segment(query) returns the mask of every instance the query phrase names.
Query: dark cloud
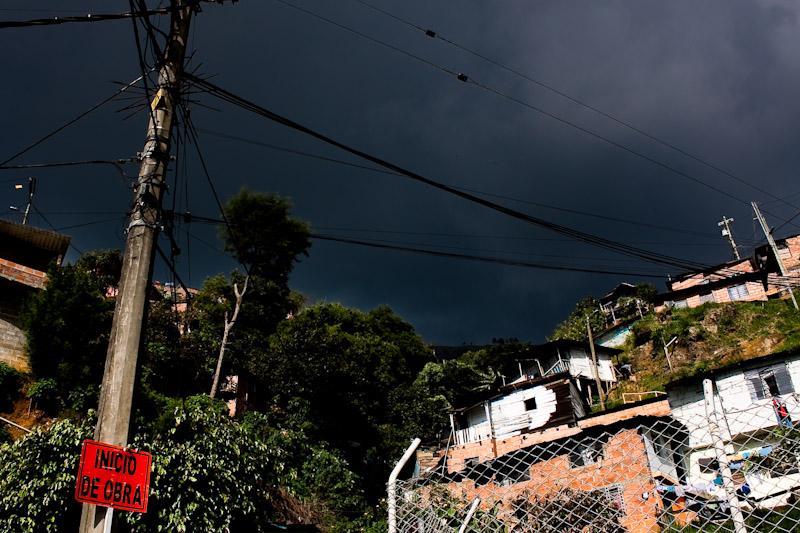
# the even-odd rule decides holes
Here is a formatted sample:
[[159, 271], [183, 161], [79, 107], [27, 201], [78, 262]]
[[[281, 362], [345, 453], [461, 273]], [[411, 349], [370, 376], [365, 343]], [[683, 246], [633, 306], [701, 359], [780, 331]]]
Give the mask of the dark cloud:
[[[520, 199], [706, 233], [707, 237], [615, 223], [503, 199], [515, 208], [588, 231], [674, 255], [714, 263], [729, 258], [724, 240], [713, 238], [722, 213], [736, 218], [734, 230], [743, 243], [757, 239], [747, 206], [538, 113], [459, 80], [441, 71], [270, 0], [221, 6], [206, 4], [194, 23], [192, 65], [224, 87], [337, 138], [443, 182]], [[516, 68], [709, 160], [781, 197], [798, 191], [795, 176], [800, 157], [794, 146], [798, 133], [797, 4], [786, 1], [718, 1], [701, 3], [641, 1], [532, 3], [527, 1], [438, 3], [373, 0], [376, 4]], [[244, 185], [292, 197], [296, 214], [324, 231], [360, 237], [433, 245], [451, 250], [537, 261], [668, 274], [670, 268], [640, 262], [575, 243], [402, 178], [316, 161], [201, 134], [203, 148], [221, 195], [228, 196]], [[343, 244], [317, 243], [293, 275], [293, 285], [313, 301], [337, 301], [367, 309], [386, 302], [410, 320], [433, 343], [483, 342], [504, 335], [539, 341], [583, 294], [600, 294], [626, 277], [532, 270], [358, 248]], [[129, 81], [139, 73], [131, 26], [126, 21], [1, 31], [6, 81], [0, 88], [5, 114], [0, 146], [6, 155], [114, 91], [111, 80]], [[762, 201], [777, 226], [793, 209], [537, 86], [387, 18], [351, 0], [334, 3], [303, 1], [306, 7], [590, 129], [691, 174], [741, 199]], [[84, 213], [127, 209], [131, 194], [113, 170], [89, 167], [36, 171], [41, 180], [38, 205], [58, 227], [104, 218]], [[93, 115], [20, 159], [24, 161], [128, 157], [141, 147], [145, 118], [141, 113], [124, 122], [117, 103]], [[349, 160], [355, 159], [253, 116], [203, 97], [223, 112], [194, 109], [197, 126]], [[196, 285], [208, 274], [229, 271], [235, 264], [196, 240], [179, 259], [182, 273]], [[121, 246], [122, 220], [69, 230], [80, 249]], [[214, 215], [216, 210], [198, 164], [190, 162], [191, 192], [178, 198], [195, 213]], [[127, 2], [83, 2], [86, 11], [126, 11]], [[194, 227], [191, 232], [218, 246], [213, 227]], [[0, 193], [3, 204], [23, 201], [7, 186]], [[33, 14], [3, 11], [4, 18], [22, 18]], [[2, 173], [0, 179], [25, 178], [27, 173]], [[357, 230], [404, 231], [408, 234], [371, 233]]]

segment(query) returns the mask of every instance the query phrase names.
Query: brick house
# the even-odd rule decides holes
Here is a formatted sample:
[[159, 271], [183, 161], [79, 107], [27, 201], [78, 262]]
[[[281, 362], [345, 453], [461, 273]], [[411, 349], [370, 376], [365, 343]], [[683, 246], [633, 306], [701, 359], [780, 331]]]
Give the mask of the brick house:
[[[479, 440], [451, 446], [444, 453], [444, 466], [440, 480], [459, 501], [470, 501], [477, 497], [481, 498], [481, 509], [491, 512], [511, 530], [535, 530], [538, 526], [530, 521], [548, 515], [548, 502], [556, 501], [560, 505], [586, 497], [608, 511], [608, 520], [631, 532], [640, 533], [660, 531], [659, 517], [663, 512], [663, 504], [657, 490], [657, 478], [674, 476], [672, 453], [654, 434], [661, 423], [666, 428], [670, 423], [668, 401], [655, 399], [591, 415], [576, 411], [549, 418], [552, 422], [533, 429], [518, 430], [505, 438]], [[510, 403], [517, 390], [495, 400]], [[527, 391], [547, 384], [534, 379]], [[554, 388], [569, 396], [569, 389], [563, 386]], [[556, 403], [567, 405], [573, 401], [569, 398]], [[548, 383], [558, 383], [559, 377]]]
[[[661, 310], [667, 307], [682, 308], [686, 307], [693, 308], [709, 302], [726, 303], [737, 301], [762, 301], [783, 296], [785, 289], [780, 279], [778, 265], [770, 246], [757, 247], [752, 257], [728, 262], [700, 270], [683, 273], [667, 281], [667, 291], [656, 298], [656, 309]], [[790, 277], [800, 278], [800, 234], [776, 240], [779, 254]]]
[[70, 237], [53, 232], [0, 219], [0, 360], [20, 370], [28, 370], [28, 362], [25, 352], [25, 339], [19, 323], [19, 314], [25, 298], [33, 291], [42, 289], [46, 281], [46, 272], [51, 264], [60, 265], [69, 245]]

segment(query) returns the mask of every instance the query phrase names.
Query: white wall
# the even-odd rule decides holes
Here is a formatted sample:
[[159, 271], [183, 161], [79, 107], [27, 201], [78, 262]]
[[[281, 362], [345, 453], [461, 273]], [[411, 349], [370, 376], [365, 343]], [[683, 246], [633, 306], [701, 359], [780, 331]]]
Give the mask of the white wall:
[[[555, 411], [557, 399], [555, 393], [545, 386], [534, 386], [534, 387], [513, 392], [490, 402], [490, 406], [493, 426], [496, 438], [505, 438], [519, 434], [524, 430], [532, 430], [546, 425]], [[456, 444], [462, 444], [491, 438], [490, 425], [486, 418], [484, 405], [480, 405], [473, 408], [466, 413], [468, 427], [456, 431]], [[536, 409], [526, 410], [525, 401], [532, 398], [536, 400]]]
[[[562, 358], [568, 358], [571, 376], [580, 377], [593, 380], [595, 379], [591, 354], [579, 349], [570, 349], [567, 354], [562, 353]], [[615, 382], [616, 378], [614, 374], [611, 358], [608, 354], [602, 354], [598, 353], [597, 358], [598, 374], [601, 381]]]

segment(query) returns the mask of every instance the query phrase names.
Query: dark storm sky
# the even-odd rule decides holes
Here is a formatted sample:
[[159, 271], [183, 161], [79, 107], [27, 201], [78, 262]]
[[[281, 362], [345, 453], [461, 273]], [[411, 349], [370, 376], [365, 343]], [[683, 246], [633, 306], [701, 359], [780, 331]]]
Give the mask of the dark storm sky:
[[[708, 263], [726, 262], [731, 253], [716, 227], [723, 214], [735, 217], [734, 232], [744, 247], [758, 240], [749, 206], [505, 99], [272, 0], [244, 0], [234, 5], [206, 5], [193, 22], [191, 65], [223, 87], [340, 140], [440, 181], [507, 197], [675, 228], [669, 231], [587, 217], [510, 200], [498, 201], [531, 214], [645, 248]], [[798, 3], [787, 1], [613, 1], [585, 2], [372, 0], [375, 4], [546, 83], [710, 161], [764, 189], [800, 205], [796, 175], [800, 129]], [[200, 133], [204, 154], [221, 195], [226, 198], [244, 186], [291, 197], [295, 214], [320, 232], [365, 239], [411, 243], [443, 250], [593, 268], [654, 272], [659, 290], [670, 267], [648, 264], [571, 241], [403, 178], [335, 165]], [[385, 302], [414, 324], [427, 341], [436, 343], [487, 342], [494, 336], [540, 341], [583, 294], [602, 294], [621, 281], [639, 281], [634, 277], [534, 270], [316, 242], [292, 275], [292, 286], [312, 301], [336, 301], [366, 310]], [[121, 21], [0, 30], [4, 82], [0, 86], [4, 118], [0, 136], [0, 160], [115, 91], [112, 80], [129, 81], [140, 75], [131, 23]], [[763, 202], [773, 227], [795, 214], [794, 209], [537, 86], [349, 0], [294, 2], [581, 125], [686, 172], [743, 200]], [[39, 177], [38, 207], [57, 228], [97, 222], [64, 230], [81, 250], [121, 246], [130, 193], [117, 172], [101, 166], [0, 173], [0, 212], [24, 201], [10, 180]], [[20, 158], [14, 163], [129, 157], [142, 147], [146, 116], [141, 112], [125, 121], [122, 101], [107, 105]], [[222, 111], [194, 108], [193, 119], [200, 128], [358, 162], [354, 158], [204, 95], [201, 101]], [[71, 1], [32, 4], [8, 0], [0, 2], [0, 18], [21, 19], [57, 14], [127, 11], [129, 2]], [[187, 282], [198, 286], [207, 275], [230, 271], [235, 263], [195, 239], [187, 250], [184, 233], [178, 267]], [[178, 194], [177, 203], [198, 214], [217, 216], [216, 206], [196, 160], [189, 160], [190, 194]], [[219, 247], [214, 228], [193, 224], [189, 231]], [[798, 229], [788, 224], [777, 233], [784, 236]], [[155, 277], [168, 279], [163, 264]]]

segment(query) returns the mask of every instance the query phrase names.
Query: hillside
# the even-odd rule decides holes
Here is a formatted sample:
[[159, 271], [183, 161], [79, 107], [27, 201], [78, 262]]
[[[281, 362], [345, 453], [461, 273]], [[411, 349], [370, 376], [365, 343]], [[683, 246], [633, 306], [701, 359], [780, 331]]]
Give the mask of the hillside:
[[[631, 334], [619, 357], [619, 364], [631, 363], [634, 375], [633, 380], [621, 382], [610, 394], [610, 403], [621, 402], [623, 392], [663, 391], [666, 383], [678, 378], [692, 375], [732, 363], [775, 352], [800, 347], [800, 312], [795, 311], [789, 302], [782, 300], [763, 302], [746, 302], [730, 304], [708, 304], [692, 309], [674, 309], [661, 313], [650, 313], [633, 324]], [[669, 342], [674, 336], [678, 339], [670, 346], [671, 372], [664, 351], [664, 341]]]

